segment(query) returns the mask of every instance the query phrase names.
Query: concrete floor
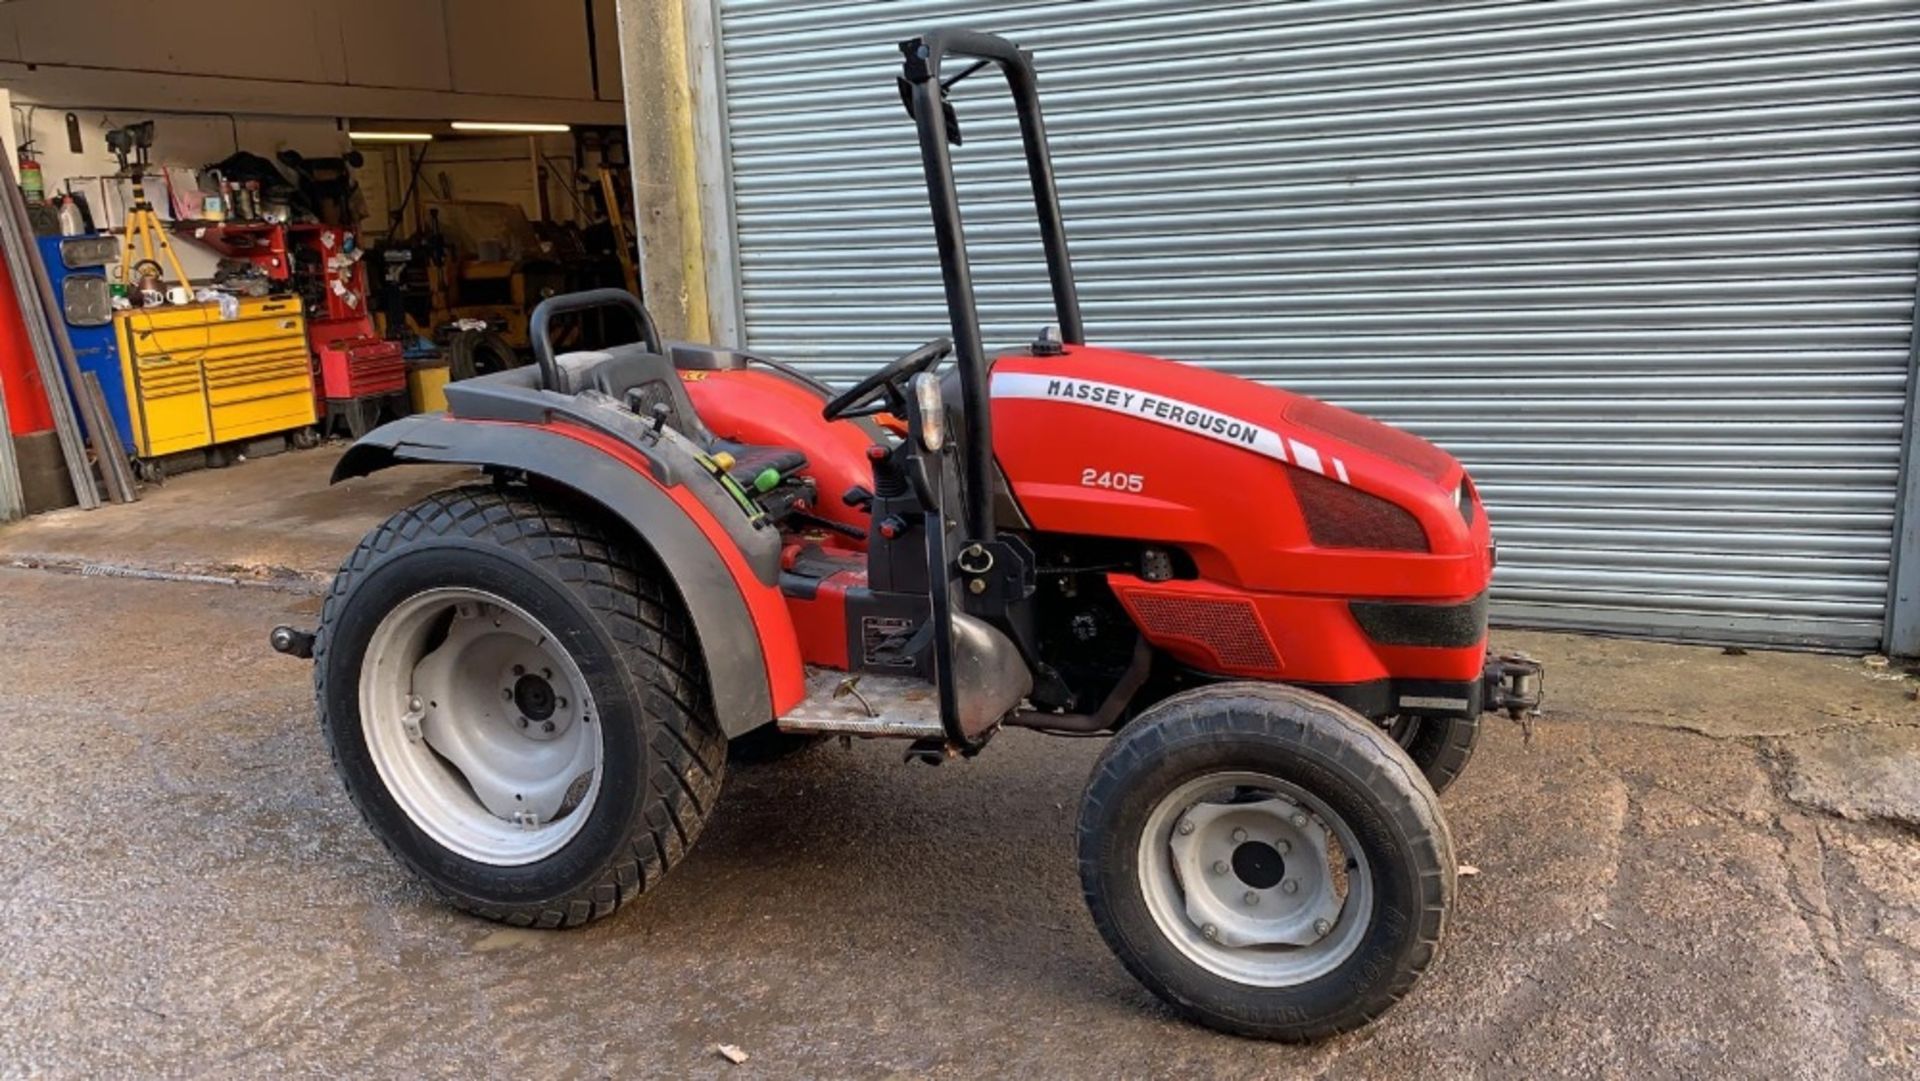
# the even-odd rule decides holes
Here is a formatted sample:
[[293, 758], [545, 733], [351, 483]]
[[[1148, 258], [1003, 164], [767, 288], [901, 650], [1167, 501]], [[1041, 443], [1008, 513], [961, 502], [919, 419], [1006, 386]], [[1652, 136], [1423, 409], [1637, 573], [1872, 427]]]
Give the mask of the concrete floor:
[[395, 510], [430, 491], [479, 476], [474, 470], [420, 467], [391, 470], [331, 487], [327, 481], [346, 445], [337, 443], [311, 451], [291, 451], [225, 468], [183, 474], [142, 490], [140, 502], [88, 511], [68, 509], [0, 527], [0, 563], [29, 564], [102, 574], [120, 572], [184, 574], [275, 583], [289, 587], [322, 590], [339, 564], [366, 531]]
[[[311, 591], [369, 523], [437, 476], [396, 475], [319, 495], [331, 454], [312, 451], [173, 480], [141, 506], [49, 517], [0, 531], [0, 778], [9, 794], [0, 816], [0, 1075], [851, 1076], [1652, 1076], [1913, 1077], [1920, 1066], [1920, 682], [1854, 658], [1718, 651], [1568, 636], [1497, 634], [1549, 662], [1550, 709], [1532, 732], [1494, 721], [1473, 766], [1445, 801], [1466, 876], [1441, 959], [1412, 995], [1372, 1029], [1309, 1048], [1227, 1038], [1175, 1020], [1109, 956], [1085, 913], [1072, 864], [1072, 819], [1098, 743], [1009, 733], [973, 762], [909, 768], [890, 745], [825, 746], [793, 762], [734, 771], [709, 832], [660, 890], [611, 920], [563, 934], [505, 930], [443, 908], [393, 863], [357, 819], [330, 771], [313, 719], [307, 666], [265, 652], [267, 627], [315, 618]], [[719, 1042], [750, 1053], [741, 1067], [717, 1056]], [[156, 573], [239, 583], [112, 577]]]

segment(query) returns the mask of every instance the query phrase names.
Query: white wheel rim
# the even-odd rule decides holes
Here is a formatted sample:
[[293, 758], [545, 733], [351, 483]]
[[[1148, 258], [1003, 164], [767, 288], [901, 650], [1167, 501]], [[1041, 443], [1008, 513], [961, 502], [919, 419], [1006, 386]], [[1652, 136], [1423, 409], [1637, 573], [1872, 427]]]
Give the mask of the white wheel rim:
[[605, 759], [600, 717], [577, 664], [548, 629], [521, 608], [492, 593], [464, 588], [439, 588], [416, 594], [393, 608], [374, 630], [363, 661], [359, 689], [362, 732], [376, 771], [402, 812], [437, 844], [469, 860], [496, 866], [522, 866], [546, 858], [568, 844], [588, 819], [600, 791]]
[[1162, 934], [1187, 958], [1213, 974], [1251, 987], [1293, 987], [1328, 974], [1354, 953], [1373, 914], [1373, 891], [1367, 859], [1346, 821], [1301, 787], [1267, 774], [1244, 771], [1223, 771], [1200, 776], [1176, 788], [1153, 807], [1138, 844], [1138, 879], [1147, 906]]

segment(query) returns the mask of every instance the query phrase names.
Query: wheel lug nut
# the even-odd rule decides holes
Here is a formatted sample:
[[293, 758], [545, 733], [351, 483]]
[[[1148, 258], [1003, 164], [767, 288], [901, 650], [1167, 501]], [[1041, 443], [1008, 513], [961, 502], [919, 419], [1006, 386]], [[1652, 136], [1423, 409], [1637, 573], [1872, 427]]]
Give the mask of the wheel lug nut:
[[1229, 869], [1228, 864], [1224, 861], [1215, 861], [1212, 866], [1213, 873], [1218, 874], [1226, 874]]
[[517, 677], [525, 675], [525, 670], [524, 666], [515, 664], [512, 668], [512, 674]]
[[1281, 887], [1284, 892], [1291, 895], [1298, 892], [1299, 886], [1297, 881], [1289, 879], [1282, 882]]
[[543, 679], [551, 680], [553, 677], [551, 670], [547, 668], [543, 668], [541, 672]]
[[525, 716], [518, 718], [518, 726], [522, 728], [527, 728], [529, 724], [529, 720]]
[[1277, 851], [1283, 854], [1290, 852], [1291, 848], [1290, 842], [1285, 839], [1276, 840], [1274, 847]]
[[513, 692], [511, 688], [502, 688], [503, 700], [511, 701], [513, 697]]
[[1256, 906], [1259, 902], [1259, 894], [1254, 891], [1247, 891], [1244, 895], [1243, 899], [1245, 904], [1249, 906]]
[[1247, 832], [1243, 829], [1236, 828], [1232, 831], [1231, 838], [1236, 843], [1242, 843], [1246, 841], [1248, 836]]
[[1202, 936], [1209, 940], [1217, 940], [1218, 936], [1218, 930], [1216, 926], [1212, 924], [1206, 924], [1201, 928]]
[[1189, 835], [1193, 833], [1195, 829], [1195, 823], [1190, 820], [1182, 820], [1178, 826], [1178, 832], [1182, 835]]
[[550, 721], [543, 723], [543, 731], [547, 733], [551, 733], [555, 731], [555, 724]]
[[1297, 828], [1304, 828], [1307, 824], [1307, 818], [1305, 814], [1297, 812], [1292, 815], [1290, 822]]
[[557, 699], [557, 707], [562, 709], [566, 708], [568, 704], [566, 699], [562, 697]]
[[1316, 934], [1323, 936], [1327, 934], [1331, 928], [1331, 924], [1326, 919], [1319, 919], [1314, 922], [1313, 928]]

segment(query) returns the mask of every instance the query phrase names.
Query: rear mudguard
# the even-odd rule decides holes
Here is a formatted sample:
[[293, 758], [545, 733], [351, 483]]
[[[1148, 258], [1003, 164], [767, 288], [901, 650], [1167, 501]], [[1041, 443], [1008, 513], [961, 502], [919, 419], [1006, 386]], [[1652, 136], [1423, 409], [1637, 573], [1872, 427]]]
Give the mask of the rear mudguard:
[[452, 419], [438, 414], [410, 417], [382, 426], [356, 442], [335, 466], [333, 483], [407, 463], [461, 464], [518, 471], [576, 492], [626, 524], [658, 557], [684, 602], [701, 644], [718, 722], [729, 737], [750, 731], [795, 706], [804, 696], [804, 677], [796, 633], [776, 584], [750, 565], [711, 513], [683, 488], [679, 499], [647, 472], [645, 460], [600, 433], [569, 425], [538, 425]]

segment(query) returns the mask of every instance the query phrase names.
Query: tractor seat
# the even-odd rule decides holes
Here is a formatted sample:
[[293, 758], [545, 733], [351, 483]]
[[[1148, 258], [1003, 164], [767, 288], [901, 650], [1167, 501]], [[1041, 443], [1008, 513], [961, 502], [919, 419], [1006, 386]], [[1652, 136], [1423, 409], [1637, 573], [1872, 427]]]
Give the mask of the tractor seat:
[[713, 442], [713, 434], [701, 423], [669, 357], [648, 351], [643, 344], [635, 343], [598, 350], [567, 353], [555, 357], [562, 385], [552, 388], [560, 393], [576, 395], [588, 390], [598, 391], [631, 406], [640, 416], [651, 416], [658, 405], [668, 406], [667, 425], [703, 446]]
[[659, 404], [667, 405], [666, 423], [711, 454], [726, 453], [735, 460], [728, 474], [751, 491], [755, 478], [774, 468], [783, 480], [807, 465], [804, 453], [792, 448], [749, 444], [717, 438], [700, 419], [670, 358], [647, 350], [643, 344], [636, 343], [599, 350], [568, 353], [555, 358], [564, 385], [555, 389], [572, 395], [593, 389], [627, 404], [643, 417], [651, 417]]

